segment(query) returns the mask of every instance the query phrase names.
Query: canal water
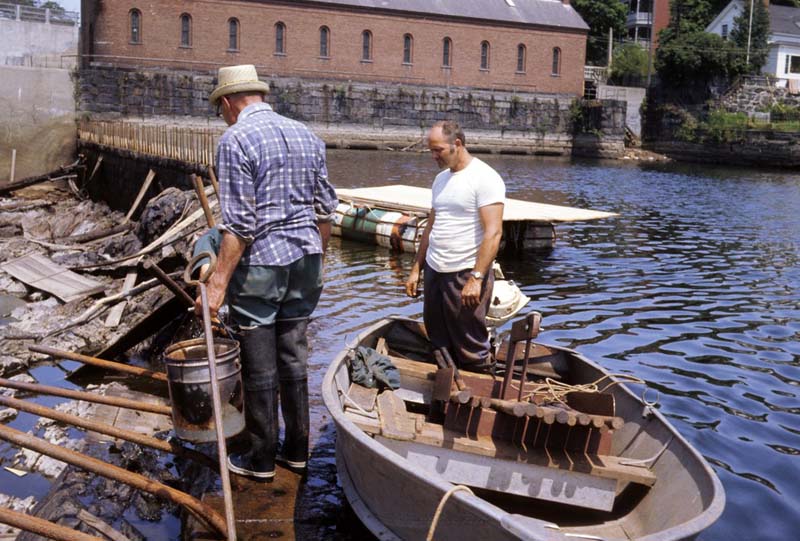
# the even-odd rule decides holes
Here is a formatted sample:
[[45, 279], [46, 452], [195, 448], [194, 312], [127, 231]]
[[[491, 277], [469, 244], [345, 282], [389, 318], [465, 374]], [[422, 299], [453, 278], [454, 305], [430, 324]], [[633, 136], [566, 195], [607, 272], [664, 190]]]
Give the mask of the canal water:
[[[506, 276], [516, 281], [532, 300], [528, 308], [544, 314], [541, 341], [573, 348], [615, 373], [629, 373], [643, 379], [658, 393], [660, 410], [714, 467], [727, 492], [727, 506], [720, 520], [699, 537], [705, 541], [796, 539], [800, 518], [800, 306], [800, 173], [691, 165], [585, 161], [509, 156], [480, 156], [502, 173], [509, 197], [620, 213], [617, 219], [557, 226], [557, 246], [549, 253], [500, 260]], [[336, 482], [335, 432], [318, 390], [331, 359], [364, 327], [389, 314], [421, 318], [422, 300], [406, 298], [402, 288], [414, 256], [355, 242], [333, 239], [326, 262], [326, 288], [310, 328], [311, 349], [310, 370], [313, 448], [308, 480], [297, 496], [296, 539], [369, 540], [369, 536], [348, 508]], [[437, 167], [426, 154], [332, 150], [328, 154], [331, 180], [340, 188], [401, 184], [428, 187]], [[34, 474], [20, 480], [0, 471], [0, 492], [43, 498], [51, 486], [48, 480]], [[127, 517], [151, 539], [180, 539], [179, 519], [165, 512], [163, 520], [155, 524]], [[70, 386], [59, 368], [42, 366], [30, 371], [42, 383]], [[36, 418], [23, 413], [10, 424], [21, 431], [31, 429]], [[62, 399], [43, 398], [38, 401], [52, 407]], [[10, 453], [0, 445], [0, 455]]]
[[[509, 197], [620, 213], [618, 218], [557, 227], [558, 241], [552, 253], [500, 260], [507, 277], [515, 280], [532, 300], [529, 307], [544, 314], [542, 342], [572, 347], [615, 373], [628, 373], [643, 379], [659, 394], [659, 408], [713, 466], [727, 492], [727, 506], [720, 520], [699, 538], [706, 541], [796, 539], [800, 516], [800, 290], [800, 173], [676, 164], [583, 161], [507, 156], [480, 156], [504, 176]], [[390, 314], [421, 317], [422, 300], [404, 297], [402, 285], [413, 258], [372, 246], [334, 239], [326, 263], [326, 287], [312, 327], [311, 386], [317, 390], [330, 360], [362, 327]], [[329, 151], [330, 177], [337, 187], [349, 188], [395, 184], [429, 186], [437, 167], [428, 155], [378, 152]], [[328, 487], [334, 477], [334, 431], [317, 391], [312, 399], [313, 449], [307, 515], [344, 517], [337, 525], [315, 530], [320, 537], [339, 539], [364, 538], [344, 509], [342, 492]]]

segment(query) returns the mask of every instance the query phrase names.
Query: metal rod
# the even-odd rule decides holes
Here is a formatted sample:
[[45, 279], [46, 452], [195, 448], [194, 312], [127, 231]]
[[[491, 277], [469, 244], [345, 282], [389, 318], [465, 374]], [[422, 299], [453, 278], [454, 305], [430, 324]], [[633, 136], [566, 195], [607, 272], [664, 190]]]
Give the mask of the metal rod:
[[143, 267], [166, 286], [180, 300], [189, 307], [194, 307], [195, 302], [187, 292], [176, 282], [160, 268], [157, 264], [150, 260], [143, 262]]
[[106, 541], [101, 537], [96, 537], [28, 514], [15, 511], [4, 507], [0, 507], [0, 522], [7, 525], [51, 539], [58, 541]]
[[227, 466], [227, 454], [224, 431], [221, 401], [219, 391], [215, 350], [212, 331], [210, 310], [205, 283], [199, 280], [198, 284], [200, 292], [202, 307], [204, 330], [211, 383], [211, 391], [220, 465], [219, 469], [222, 483], [228, 537], [228, 541], [236, 541], [235, 519], [229, 474]]
[[64, 389], [55, 387], [0, 378], [0, 386], [35, 393], [53, 396], [57, 396], [94, 403], [102, 404], [164, 415], [171, 416], [172, 412], [171, 408], [164, 405], [132, 400], [118, 397], [107, 396], [94, 393]]
[[204, 454], [192, 449], [187, 448], [173, 441], [166, 441], [103, 423], [86, 419], [39, 405], [28, 401], [0, 395], [0, 405], [23, 411], [96, 432], [169, 453], [186, 457], [216, 470], [219, 466], [216, 461]]
[[37, 345], [28, 346], [29, 351], [45, 354], [54, 357], [60, 357], [107, 369], [139, 376], [145, 376], [157, 380], [167, 382], [167, 377], [165, 373], [159, 372], [115, 362], [61, 350], [47, 346]]
[[204, 190], [202, 178], [196, 174], [192, 174], [191, 179], [195, 189], [198, 198], [202, 207], [209, 227], [215, 227], [215, 221]]
[[11, 164], [10, 169], [9, 180], [9, 184], [10, 184], [14, 183], [15, 179], [15, 175], [16, 159], [17, 150], [16, 149], [12, 149]]
[[115, 480], [157, 496], [167, 499], [184, 507], [199, 520], [223, 535], [227, 533], [224, 519], [210, 506], [183, 492], [164, 484], [147, 478], [138, 474], [130, 472], [122, 468], [72, 450], [54, 445], [46, 441], [0, 424], [0, 438], [18, 446], [32, 450], [107, 478]]

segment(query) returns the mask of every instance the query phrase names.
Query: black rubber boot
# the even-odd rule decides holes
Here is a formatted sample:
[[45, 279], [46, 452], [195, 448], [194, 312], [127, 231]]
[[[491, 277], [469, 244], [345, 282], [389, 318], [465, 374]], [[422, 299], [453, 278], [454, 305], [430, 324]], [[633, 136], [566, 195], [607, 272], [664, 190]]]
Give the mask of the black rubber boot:
[[306, 332], [308, 320], [278, 322], [276, 328], [279, 372], [280, 376], [280, 397], [285, 429], [285, 439], [277, 460], [296, 470], [304, 470], [307, 466], [309, 442], [309, 407], [308, 400], [307, 367], [308, 348]]
[[278, 397], [275, 326], [264, 326], [243, 331], [239, 337], [241, 347], [243, 379], [245, 391], [245, 421], [251, 444], [249, 450], [243, 454], [233, 454], [228, 457], [228, 469], [235, 473], [263, 479], [273, 478], [275, 474], [275, 458], [278, 440]]

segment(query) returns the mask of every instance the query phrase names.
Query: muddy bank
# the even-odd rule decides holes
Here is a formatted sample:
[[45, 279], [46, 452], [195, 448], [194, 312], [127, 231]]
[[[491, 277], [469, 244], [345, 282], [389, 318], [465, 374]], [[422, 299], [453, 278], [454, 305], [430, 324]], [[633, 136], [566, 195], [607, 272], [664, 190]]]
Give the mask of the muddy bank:
[[[131, 382], [114, 374], [89, 373], [78, 382], [67, 380], [82, 364], [33, 353], [27, 348], [34, 344], [91, 355], [126, 337], [148, 316], [174, 297], [156, 281], [146, 288], [151, 277], [139, 268], [140, 257], [133, 258], [175, 224], [198, 208], [194, 194], [170, 188], [146, 204], [138, 221], [120, 229], [126, 214], [111, 210], [107, 205], [80, 198], [81, 194], [65, 183], [47, 183], [17, 191], [10, 197], [0, 198], [0, 343], [0, 378], [105, 394], [127, 389]], [[88, 525], [90, 515], [116, 528], [132, 540], [152, 538], [152, 523], [173, 530], [181, 528], [172, 508], [163, 501], [73, 467], [33, 451], [22, 449], [0, 441], [0, 505], [14, 510], [23, 511], [97, 535]], [[177, 484], [184, 476], [180, 463], [163, 454], [131, 444], [109, 443], [111, 438], [87, 438], [87, 434], [68, 425], [0, 406], [0, 422], [9, 427], [28, 433], [64, 448], [76, 450], [163, 482]], [[66, 302], [54, 295], [2, 270], [2, 264], [35, 254], [102, 284], [102, 292]], [[148, 256], [169, 271], [182, 266], [194, 234], [205, 225], [199, 220], [173, 242], [157, 244]], [[2, 387], [0, 393], [90, 419], [98, 416], [96, 405]], [[120, 358], [121, 362], [151, 367], [151, 343], [147, 340]], [[134, 287], [144, 290], [128, 298], [120, 295], [126, 277], [135, 275]], [[14, 538], [15, 530], [0, 524], [0, 538]], [[123, 310], [117, 323], [108, 316], [115, 310]], [[89, 240], [100, 232], [117, 229], [116, 233]], [[103, 382], [109, 378], [123, 381], [110, 386]], [[18, 539], [34, 539], [23, 534]]]

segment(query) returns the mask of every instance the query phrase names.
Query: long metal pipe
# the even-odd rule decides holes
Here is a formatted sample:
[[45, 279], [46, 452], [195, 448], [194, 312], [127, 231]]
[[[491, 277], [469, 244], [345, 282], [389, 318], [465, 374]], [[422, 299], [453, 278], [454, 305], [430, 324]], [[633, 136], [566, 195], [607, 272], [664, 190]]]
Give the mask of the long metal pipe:
[[86, 419], [23, 400], [0, 395], [0, 405], [23, 411], [65, 423], [88, 430], [118, 438], [165, 452], [186, 457], [199, 463], [203, 464], [216, 471], [219, 467], [217, 461], [200, 452], [183, 446], [173, 441], [165, 441], [156, 438], [103, 423]]
[[29, 351], [45, 354], [54, 357], [64, 358], [107, 369], [139, 376], [149, 377], [156, 380], [167, 382], [167, 377], [165, 373], [159, 372], [93, 357], [61, 350], [47, 346], [37, 345], [32, 345], [28, 347]]
[[144, 269], [148, 271], [164, 285], [180, 300], [188, 307], [193, 307], [195, 303], [194, 299], [178, 284], [157, 265], [157, 264], [150, 260], [143, 262]]
[[105, 541], [104, 538], [92, 536], [88, 534], [33, 516], [2, 507], [0, 507], [0, 522], [7, 525], [51, 539], [59, 541]]
[[56, 387], [44, 385], [11, 380], [0, 377], [0, 386], [35, 393], [68, 398], [130, 409], [171, 416], [172, 412], [171, 408], [165, 405], [127, 399], [119, 397], [108, 396], [87, 392], [64, 389]]
[[167, 499], [182, 506], [199, 520], [224, 536], [228, 534], [225, 519], [210, 506], [183, 492], [169, 486], [86, 455], [69, 449], [57, 446], [41, 439], [0, 424], [0, 438], [21, 447], [32, 450], [107, 478], [115, 480], [157, 496]]
[[[209, 366], [213, 410], [218, 447], [218, 454], [220, 462], [220, 473], [227, 525], [228, 541], [236, 541], [235, 519], [230, 480], [227, 464], [227, 453], [224, 430], [221, 401], [217, 373], [217, 367], [209, 303], [206, 286], [203, 281], [197, 281], [200, 291], [202, 307], [204, 328]], [[187, 266], [188, 273], [191, 266]]]

